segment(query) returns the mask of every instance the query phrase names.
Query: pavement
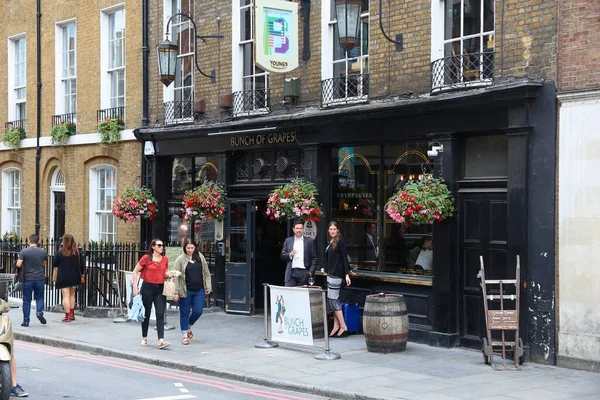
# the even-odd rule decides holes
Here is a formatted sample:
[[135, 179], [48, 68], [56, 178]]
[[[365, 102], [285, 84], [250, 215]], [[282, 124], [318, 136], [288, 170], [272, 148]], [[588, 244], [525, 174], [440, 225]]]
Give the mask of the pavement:
[[496, 371], [484, 364], [481, 352], [459, 348], [443, 349], [409, 342], [404, 352], [389, 354], [368, 353], [362, 334], [330, 340], [331, 351], [341, 354], [341, 360], [319, 361], [313, 356], [323, 353], [324, 339], [316, 340], [313, 347], [282, 344], [277, 348], [261, 349], [253, 347], [263, 341], [264, 320], [262, 316], [246, 316], [221, 313], [205, 313], [195, 325], [194, 338], [188, 346], [182, 346], [178, 318], [172, 311], [167, 318], [168, 324], [178, 326], [175, 330], [166, 331], [165, 336], [172, 346], [162, 351], [155, 348], [156, 334], [152, 326], [149, 333], [149, 348], [140, 347], [141, 331], [140, 324], [131, 322], [115, 323], [110, 318], [86, 318], [77, 316], [75, 322], [61, 323], [64, 314], [46, 312], [47, 325], [41, 325], [34, 316], [29, 327], [21, 327], [21, 309], [13, 309], [10, 313], [15, 339], [131, 360], [233, 380], [338, 399], [374, 399], [441, 400], [464, 399], [508, 400], [521, 399], [536, 400], [567, 399], [588, 400], [600, 398], [600, 374], [529, 363], [524, 364], [521, 371]]

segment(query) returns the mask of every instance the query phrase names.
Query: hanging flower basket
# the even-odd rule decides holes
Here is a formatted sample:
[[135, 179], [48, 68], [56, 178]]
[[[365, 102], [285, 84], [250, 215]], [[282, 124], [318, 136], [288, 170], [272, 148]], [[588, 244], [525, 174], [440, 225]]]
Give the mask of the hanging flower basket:
[[431, 178], [418, 181], [410, 181], [387, 201], [386, 208], [386, 212], [395, 222], [402, 223], [409, 227], [412, 225], [425, 225], [440, 222], [454, 214], [454, 200], [450, 191], [444, 181], [436, 178]]
[[132, 188], [130, 187], [125, 190], [121, 196], [116, 198], [113, 203], [112, 213], [120, 219], [126, 222], [134, 223], [139, 219], [147, 219], [152, 220], [158, 215], [157, 202], [150, 189], [145, 187], [137, 188]]
[[304, 221], [319, 221], [320, 216], [322, 216], [321, 205], [317, 202], [316, 197], [318, 193], [316, 187], [311, 183], [302, 179], [294, 179], [291, 183], [278, 187], [272, 191], [267, 202], [267, 208], [266, 213], [271, 220], [276, 220], [281, 221], [297, 219]]
[[219, 182], [206, 182], [192, 190], [189, 190], [184, 194], [182, 202], [181, 215], [185, 221], [208, 220], [216, 220], [221, 221], [225, 218], [227, 194], [224, 185]]

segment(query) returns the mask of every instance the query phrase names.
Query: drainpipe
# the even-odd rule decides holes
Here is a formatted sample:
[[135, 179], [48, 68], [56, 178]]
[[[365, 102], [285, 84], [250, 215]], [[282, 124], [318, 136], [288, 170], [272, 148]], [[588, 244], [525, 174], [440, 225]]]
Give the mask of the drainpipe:
[[[148, 55], [149, 51], [148, 42], [148, 4], [147, 0], [142, 0], [142, 83], [142, 113], [141, 126], [149, 126], [149, 97], [149, 86]], [[144, 142], [140, 140], [140, 143], [142, 147], [141, 156], [141, 165], [142, 173], [141, 182], [142, 186], [153, 187], [149, 182], [149, 162], [143, 152]], [[143, 244], [149, 242], [151, 234], [151, 222], [147, 221], [143, 221], [140, 225], [140, 242]]]
[[149, 125], [148, 107], [149, 101], [148, 96], [149, 92], [148, 63], [148, 55], [149, 51], [148, 44], [148, 7], [147, 0], [142, 0], [142, 51], [143, 55], [142, 62], [143, 82], [142, 93], [143, 108], [142, 113], [142, 126], [146, 126]]
[[36, 0], [36, 57], [37, 69], [36, 73], [37, 87], [37, 93], [36, 110], [37, 114], [36, 129], [36, 146], [35, 169], [35, 232], [39, 237], [40, 227], [40, 172], [41, 150], [40, 144], [41, 130], [41, 96], [42, 92], [41, 71], [41, 0]]

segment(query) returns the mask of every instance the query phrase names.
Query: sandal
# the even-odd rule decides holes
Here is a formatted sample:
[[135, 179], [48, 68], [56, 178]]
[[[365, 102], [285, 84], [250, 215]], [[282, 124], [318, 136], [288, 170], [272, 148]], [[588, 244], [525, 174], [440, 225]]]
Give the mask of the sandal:
[[188, 329], [187, 334], [187, 338], [191, 340], [191, 338], [192, 340], [194, 336], [192, 330], [190, 329]]
[[170, 344], [163, 339], [160, 339], [158, 343], [158, 349], [163, 349], [169, 346]]
[[189, 345], [190, 342], [188, 337], [184, 337], [183, 339], [182, 337], [182, 344], [185, 345]]
[[147, 347], [148, 345], [147, 339], [142, 339], [140, 345], [143, 347]]

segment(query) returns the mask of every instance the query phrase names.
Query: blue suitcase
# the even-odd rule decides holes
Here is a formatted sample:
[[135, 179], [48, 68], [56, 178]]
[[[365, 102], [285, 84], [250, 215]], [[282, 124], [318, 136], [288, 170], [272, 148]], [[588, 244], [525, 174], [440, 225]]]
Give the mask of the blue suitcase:
[[354, 302], [345, 302], [341, 304], [345, 322], [348, 328], [348, 333], [359, 333], [360, 329], [360, 312], [359, 305]]

